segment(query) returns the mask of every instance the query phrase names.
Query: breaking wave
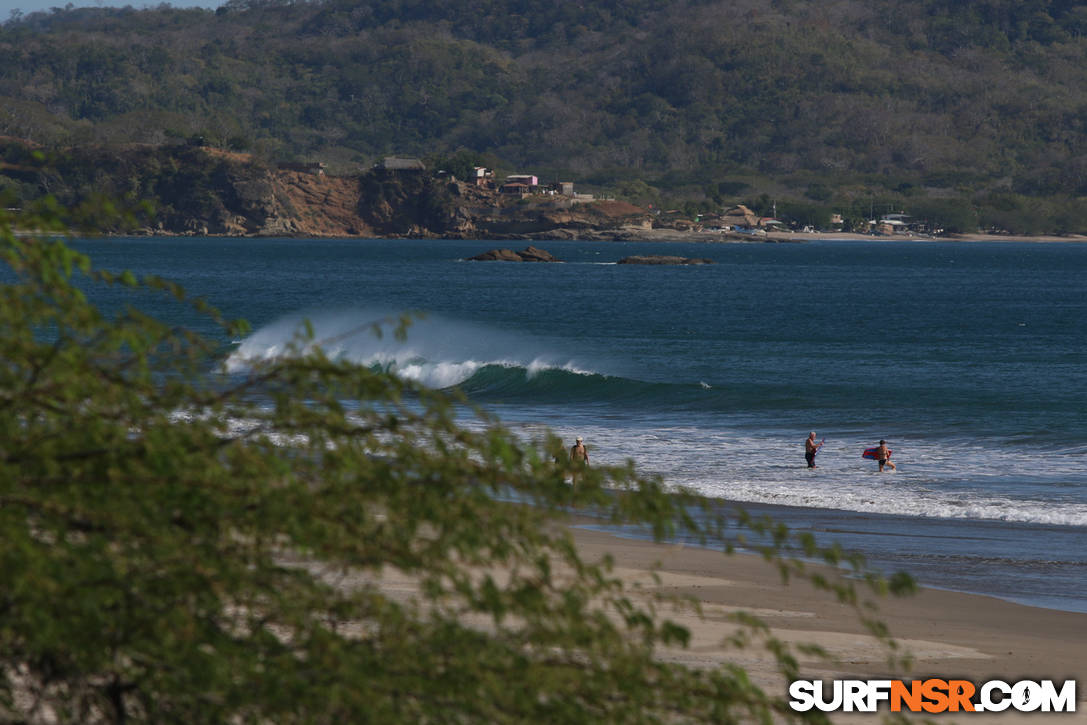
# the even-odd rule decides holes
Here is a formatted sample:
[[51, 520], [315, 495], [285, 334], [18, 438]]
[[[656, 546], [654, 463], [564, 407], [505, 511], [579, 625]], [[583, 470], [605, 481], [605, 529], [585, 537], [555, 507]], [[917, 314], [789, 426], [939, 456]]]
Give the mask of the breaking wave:
[[463, 386], [479, 391], [509, 392], [519, 386], [540, 387], [542, 381], [589, 379], [604, 380], [610, 377], [571, 357], [555, 352], [548, 344], [524, 335], [434, 316], [417, 319], [409, 326], [407, 340], [396, 340], [386, 325], [380, 337], [373, 332], [373, 325], [398, 316], [370, 310], [322, 313], [310, 316], [292, 315], [265, 326], [241, 342], [227, 360], [227, 369], [232, 372], [242, 371], [255, 361], [273, 359], [290, 353], [308, 319], [312, 327], [314, 345], [320, 345], [329, 356], [385, 371], [435, 389]]

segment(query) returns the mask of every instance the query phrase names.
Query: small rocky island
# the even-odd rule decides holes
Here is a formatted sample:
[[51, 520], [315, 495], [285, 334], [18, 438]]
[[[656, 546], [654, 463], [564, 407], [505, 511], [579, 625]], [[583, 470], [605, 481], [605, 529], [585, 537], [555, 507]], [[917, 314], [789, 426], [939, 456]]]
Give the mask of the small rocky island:
[[562, 262], [548, 252], [530, 245], [520, 253], [509, 249], [494, 249], [468, 258], [469, 261], [509, 261], [532, 262]]
[[662, 255], [648, 255], [644, 256], [630, 256], [619, 259], [618, 264], [662, 265], [688, 265], [715, 264], [713, 260], [706, 258], [688, 258], [676, 256]]

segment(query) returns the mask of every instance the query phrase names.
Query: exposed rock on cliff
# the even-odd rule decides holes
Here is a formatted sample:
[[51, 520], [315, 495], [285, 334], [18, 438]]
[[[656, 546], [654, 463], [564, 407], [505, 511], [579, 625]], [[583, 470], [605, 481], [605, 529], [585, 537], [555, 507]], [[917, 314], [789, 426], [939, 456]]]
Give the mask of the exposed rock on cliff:
[[253, 160], [250, 156], [211, 149], [200, 149], [210, 157], [219, 161], [211, 196], [219, 203], [212, 203], [210, 209], [195, 210], [182, 193], [174, 218], [164, 220], [167, 233], [177, 228], [179, 214], [182, 224], [190, 224], [186, 218], [202, 210], [207, 233], [250, 236], [308, 236], [319, 237], [370, 236], [376, 233], [358, 214], [358, 177], [338, 177], [286, 169], [273, 169]]
[[166, 146], [80, 147], [50, 152], [43, 158], [17, 139], [0, 139], [0, 152], [16, 161], [0, 165], [0, 186], [6, 179], [25, 191], [26, 200], [52, 193], [64, 206], [75, 207], [95, 194], [129, 202], [148, 201], [155, 207], [141, 229], [113, 228], [102, 231], [187, 235], [334, 237], [422, 237], [526, 239], [605, 239], [652, 228], [647, 212], [633, 205], [614, 201], [587, 202], [559, 195], [513, 196], [434, 176], [424, 170], [372, 170], [358, 175], [338, 176], [323, 173], [320, 165], [294, 164], [274, 168], [251, 155], [191, 144]]
[[[374, 236], [374, 230], [358, 215], [358, 177], [338, 177], [273, 168], [247, 154], [206, 147], [185, 144], [169, 146], [132, 145], [120, 147], [84, 146], [27, 156], [28, 164], [17, 166], [19, 187], [24, 202], [45, 194], [53, 195], [68, 209], [99, 196], [133, 207], [145, 226], [135, 230], [129, 227], [106, 227], [103, 231], [174, 235]], [[19, 158], [18, 140], [1, 141], [5, 154]], [[0, 186], [12, 175], [8, 168], [0, 168]], [[153, 212], [135, 207], [136, 202], [150, 202]]]

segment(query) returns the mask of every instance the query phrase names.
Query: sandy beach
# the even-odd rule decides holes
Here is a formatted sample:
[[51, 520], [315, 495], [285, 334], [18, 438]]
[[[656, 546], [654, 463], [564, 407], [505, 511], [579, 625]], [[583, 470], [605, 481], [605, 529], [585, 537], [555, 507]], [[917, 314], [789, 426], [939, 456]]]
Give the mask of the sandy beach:
[[961, 234], [951, 234], [936, 236], [913, 234], [876, 235], [838, 232], [789, 232], [785, 233], [769, 233], [766, 238], [776, 241], [805, 241], [828, 240], [878, 242], [882, 241], [921, 241], [964, 242], [1030, 242], [1035, 243], [1058, 242], [1087, 242], [1087, 236], [1081, 235], [1053, 236], [1021, 236], [1006, 234], [985, 234], [981, 233]]
[[[775, 673], [769, 655], [756, 649], [726, 650], [721, 641], [734, 629], [724, 616], [741, 608], [759, 616], [786, 642], [817, 642], [836, 658], [834, 663], [811, 659], [801, 659], [804, 676], [811, 678], [967, 679], [978, 684], [988, 680], [1077, 680], [1077, 713], [974, 713], [940, 716], [941, 721], [1018, 723], [1046, 722], [1087, 723], [1087, 695], [1082, 688], [1087, 679], [1087, 614], [1032, 608], [989, 597], [930, 589], [905, 598], [880, 598], [879, 614], [893, 636], [914, 658], [910, 671], [896, 671], [888, 667], [885, 651], [857, 620], [854, 611], [804, 582], [793, 581], [783, 586], [779, 574], [758, 556], [747, 554], [726, 555], [706, 549], [623, 538], [579, 527], [571, 530], [584, 556], [593, 561], [609, 551], [615, 558], [617, 572], [623, 579], [651, 591], [658, 586], [663, 592], [693, 596], [702, 603], [703, 618], [691, 612], [672, 613], [669, 617], [689, 628], [693, 635], [689, 648], [664, 651], [662, 657], [697, 667], [712, 667], [724, 662], [741, 663], [770, 693], [781, 693], [785, 685]], [[835, 716], [840, 722], [878, 722], [876, 714], [853, 714]], [[654, 584], [648, 571], [659, 564], [660, 585]]]
[[[706, 230], [690, 230], [626, 228], [618, 232], [590, 234], [572, 232], [550, 238], [562, 239], [583, 237], [591, 239], [648, 242], [737, 242], [796, 243], [822, 240], [835, 241], [890, 242], [1017, 242], [1041, 243], [1062, 242], [1087, 242], [1087, 235], [1049, 236], [1025, 236], [975, 233], [934, 236], [915, 234], [876, 235], [846, 232], [770, 232], [758, 235]], [[547, 234], [529, 235], [540, 240], [549, 238]]]

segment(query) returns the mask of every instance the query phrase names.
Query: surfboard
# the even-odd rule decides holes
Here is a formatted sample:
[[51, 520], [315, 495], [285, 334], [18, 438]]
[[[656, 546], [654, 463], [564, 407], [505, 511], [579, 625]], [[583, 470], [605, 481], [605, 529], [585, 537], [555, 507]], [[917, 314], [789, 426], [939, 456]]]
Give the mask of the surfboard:
[[[874, 460], [878, 460], [878, 447], [872, 447], [864, 450], [862, 454], [862, 458], [870, 459]], [[893, 451], [889, 448], [887, 453], [888, 459]]]

